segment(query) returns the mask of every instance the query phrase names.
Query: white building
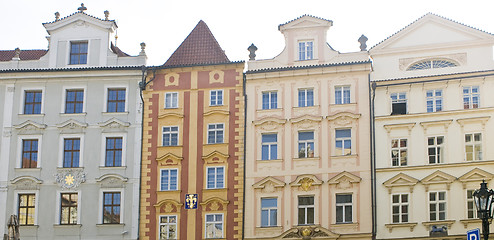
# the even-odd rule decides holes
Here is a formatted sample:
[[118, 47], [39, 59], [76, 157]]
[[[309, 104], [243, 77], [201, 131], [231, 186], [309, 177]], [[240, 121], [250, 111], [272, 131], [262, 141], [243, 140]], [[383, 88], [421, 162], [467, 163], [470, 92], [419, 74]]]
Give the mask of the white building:
[[82, 5], [76, 13], [61, 19], [57, 12], [55, 21], [43, 24], [48, 33], [49, 46], [47, 50], [28, 50], [0, 51], [0, 120], [3, 135], [0, 139], [0, 218], [0, 236], [7, 232], [6, 221], [11, 214], [19, 215], [21, 239], [137, 239], [138, 217], [141, 135], [141, 113], [138, 83], [142, 78], [141, 66], [147, 62], [143, 43], [139, 56], [128, 56], [112, 43], [117, 26], [114, 20], [109, 20], [107, 10], [103, 20], [85, 13], [86, 8]]
[[481, 227], [473, 206], [472, 191], [480, 187], [479, 183], [484, 179], [494, 188], [494, 150], [488, 147], [494, 142], [494, 118], [494, 95], [490, 93], [494, 88], [494, 65], [493, 56], [494, 36], [490, 34], [433, 14], [427, 14], [372, 48], [370, 54], [373, 60], [373, 70], [371, 76], [375, 89], [374, 113], [375, 117], [375, 143], [377, 215], [377, 239], [464, 239], [467, 230]]

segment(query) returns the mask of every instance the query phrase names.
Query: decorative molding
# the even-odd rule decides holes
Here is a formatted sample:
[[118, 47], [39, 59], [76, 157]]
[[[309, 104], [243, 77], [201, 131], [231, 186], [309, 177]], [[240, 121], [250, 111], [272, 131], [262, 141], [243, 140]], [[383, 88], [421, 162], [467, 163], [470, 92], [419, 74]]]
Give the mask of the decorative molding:
[[179, 74], [175, 73], [169, 73], [165, 75], [165, 87], [168, 86], [179, 86], [180, 76]]
[[11, 181], [11, 183], [16, 186], [15, 187], [16, 190], [35, 190], [39, 188], [39, 185], [43, 183], [43, 181], [37, 178], [30, 176], [20, 176], [15, 178]]
[[461, 183], [462, 181], [463, 189], [466, 189], [469, 182], [475, 182], [480, 184], [483, 181], [481, 180], [485, 180], [489, 181], [493, 179], [494, 175], [488, 172], [478, 168], [475, 168], [458, 178], [458, 179]]
[[154, 205], [154, 208], [155, 206], [157, 212], [166, 213], [179, 213], [183, 204], [182, 204], [177, 201], [170, 199], [167, 199], [163, 200]]
[[80, 185], [82, 183], [86, 181], [86, 175], [83, 171], [82, 169], [58, 169], [56, 173], [54, 175], [56, 183], [63, 189], [77, 189]]
[[290, 229], [281, 234], [280, 236], [275, 238], [276, 239], [313, 239], [311, 238], [318, 239], [320, 238], [325, 239], [338, 239], [340, 236], [340, 234], [335, 233], [318, 225], [312, 225], [310, 226], [298, 226]]
[[98, 123], [99, 126], [103, 128], [116, 128], [129, 127], [130, 125], [130, 123], [121, 121], [121, 120], [114, 118], [112, 118], [104, 122]]
[[202, 158], [207, 164], [211, 164], [222, 163], [227, 162], [227, 160], [229, 157], [229, 155], [227, 154], [222, 153], [216, 150], [205, 156], [202, 156]]
[[441, 220], [439, 221], [434, 221], [422, 222], [422, 224], [426, 227], [428, 231], [430, 231], [430, 227], [434, 225], [446, 225], [447, 227], [447, 229], [451, 229], [451, 225], [457, 220]]
[[85, 128], [89, 125], [86, 123], [82, 123], [73, 119], [71, 119], [56, 125], [58, 129], [65, 133], [68, 132], [78, 132], [83, 131], [81, 130]]
[[118, 174], [106, 174], [98, 178], [96, 178], [96, 182], [100, 183], [102, 188], [123, 188], [128, 179], [127, 177], [124, 177]]
[[456, 180], [456, 177], [453, 176], [449, 174], [443, 172], [439, 170], [438, 170], [433, 173], [425, 177], [421, 180], [421, 183], [425, 186], [425, 190], [428, 191], [429, 185], [434, 184], [446, 184], [448, 191], [450, 188], [450, 186], [452, 182]]
[[403, 173], [400, 173], [395, 176], [389, 179], [382, 184], [388, 189], [389, 194], [391, 194], [392, 190], [392, 188], [406, 186], [404, 187], [409, 187], [410, 191], [411, 194], [415, 185], [420, 181], [416, 179]]
[[399, 124], [390, 124], [382, 126], [386, 129], [386, 130], [388, 134], [394, 129], [404, 128], [408, 129], [408, 133], [410, 134], [412, 129], [415, 125], [417, 123], [403, 123]]
[[209, 73], [209, 84], [216, 83], [224, 83], [224, 71], [218, 70], [214, 70]]
[[336, 187], [336, 188], [343, 189], [348, 189], [354, 187], [354, 184], [359, 183], [360, 183], [361, 179], [361, 178], [353, 174], [346, 171], [343, 171], [335, 176], [328, 180], [328, 184], [337, 186]]
[[468, 53], [458, 53], [454, 54], [441, 55], [429, 56], [421, 57], [407, 58], [399, 59], [399, 69], [402, 71], [406, 71], [410, 65], [420, 61], [422, 61], [430, 59], [443, 59], [452, 60], [457, 63], [461, 66], [466, 64], [467, 54]]
[[230, 114], [230, 112], [226, 110], [214, 110], [206, 112], [202, 115], [204, 116], [208, 116], [217, 114], [220, 115], [224, 115], [226, 116]]
[[178, 118], [183, 119], [184, 117], [184, 115], [183, 114], [175, 113], [164, 113], [166, 114], [162, 114], [158, 116], [158, 119], [169, 118]]
[[416, 223], [399, 223], [389, 224], [385, 224], [385, 225], [388, 229], [389, 233], [391, 233], [393, 228], [404, 227], [408, 227], [410, 228], [410, 232], [414, 232], [413, 231], [415, 227], [418, 223], [414, 222]]
[[[480, 225], [482, 222], [482, 220], [477, 218], [473, 219], [465, 219], [459, 220], [464, 226], [465, 230], [467, 228], [469, 224], [475, 224]], [[491, 218], [489, 222], [491, 222], [492, 219]]]
[[434, 121], [421, 122], [420, 125], [423, 127], [424, 131], [427, 131], [427, 127], [428, 128], [432, 126], [443, 126], [445, 128], [446, 132], [449, 126], [452, 122], [454, 120], [450, 119], [450, 120], [446, 120]]
[[229, 203], [229, 201], [221, 199], [222, 198], [216, 197], [212, 197], [200, 203], [204, 211], [226, 211], [226, 208]]
[[321, 185], [323, 182], [316, 177], [315, 175], [311, 174], [305, 174], [303, 175], [299, 175], [294, 181], [289, 184], [292, 187], [299, 187], [300, 190], [305, 191], [311, 191], [313, 186]]
[[45, 124], [40, 124], [30, 120], [28, 120], [20, 124], [16, 125], [14, 125], [14, 128], [20, 130], [30, 131], [37, 130], [42, 130], [46, 128], [48, 126]]
[[271, 176], [268, 176], [263, 179], [252, 185], [254, 189], [259, 189], [266, 193], [272, 193], [282, 188], [286, 185], [286, 183]]
[[464, 125], [469, 124], [480, 123], [482, 127], [482, 131], [483, 129], [484, 131], [486, 122], [490, 119], [490, 116], [485, 116], [483, 117], [464, 118], [455, 120], [460, 124], [460, 125], [463, 130], [464, 126]]
[[361, 114], [356, 114], [349, 112], [340, 112], [330, 116], [328, 116], [325, 118], [331, 122], [334, 122], [335, 125], [342, 126], [347, 126], [351, 124], [355, 121], [360, 118]]
[[169, 152], [164, 155], [156, 158], [156, 161], [158, 161], [160, 165], [164, 166], [169, 165], [178, 165], [183, 159], [183, 157], [178, 156], [172, 153]]
[[276, 129], [279, 128], [287, 122], [285, 121], [287, 120], [274, 117], [269, 117], [254, 121], [253, 120], [253, 124], [257, 127], [259, 127], [263, 130], [267, 131], [271, 131]]

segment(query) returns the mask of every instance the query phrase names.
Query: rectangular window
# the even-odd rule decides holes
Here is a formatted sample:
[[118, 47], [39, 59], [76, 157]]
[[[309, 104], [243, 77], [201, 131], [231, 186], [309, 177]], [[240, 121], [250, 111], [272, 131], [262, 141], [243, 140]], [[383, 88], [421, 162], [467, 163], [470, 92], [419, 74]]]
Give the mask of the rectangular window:
[[408, 194], [393, 194], [392, 197], [392, 219], [393, 223], [407, 223], [409, 220], [409, 205]]
[[24, 114], [41, 114], [42, 96], [42, 91], [40, 90], [37, 90], [33, 91], [25, 91], [24, 108]]
[[107, 111], [108, 112], [125, 112], [126, 91], [126, 89], [108, 89]]
[[428, 90], [426, 93], [427, 100], [426, 98], [427, 106], [427, 112], [435, 112], [442, 111], [442, 90]]
[[429, 207], [430, 221], [434, 221], [445, 220], [446, 218], [446, 192], [429, 192]]
[[469, 161], [478, 160], [482, 160], [482, 138], [481, 133], [473, 133], [471, 134], [465, 134], [465, 144], [466, 160]]
[[224, 178], [225, 180], [224, 171], [224, 167], [208, 167], [207, 170], [207, 189], [215, 189], [224, 188]]
[[339, 86], [335, 87], [335, 104], [349, 104], [350, 102], [350, 86]]
[[211, 90], [210, 93], [210, 106], [218, 106], [223, 105], [223, 90]]
[[298, 199], [298, 225], [310, 225], [314, 224], [314, 197], [312, 196], [299, 196]]
[[303, 107], [314, 106], [314, 98], [313, 89], [299, 89], [298, 92], [298, 99], [299, 107]]
[[208, 124], [208, 144], [212, 144], [223, 143], [223, 137], [224, 125], [222, 124]]
[[88, 46], [88, 42], [86, 41], [84, 42], [71, 42], [70, 57], [70, 63], [71, 65], [78, 64], [87, 64]]
[[23, 139], [22, 142], [22, 168], [37, 168], [38, 154], [38, 140], [36, 139]]
[[477, 219], [477, 213], [474, 201], [473, 194], [475, 190], [467, 190], [467, 218], [470, 219]]
[[35, 207], [36, 199], [35, 194], [19, 194], [18, 197], [18, 210], [17, 214], [19, 219], [19, 225], [34, 225], [35, 221]]
[[103, 195], [103, 224], [119, 224], [120, 222], [121, 200], [121, 193], [119, 192], [104, 192]]
[[65, 168], [72, 168], [79, 167], [80, 153], [80, 139], [78, 138], [71, 138], [67, 139], [64, 139], [64, 146], [63, 167]]
[[178, 126], [169, 126], [167, 127], [163, 127], [163, 146], [178, 146]]
[[313, 42], [311, 41], [300, 41], [299, 44], [299, 60], [312, 60], [313, 58]]
[[170, 92], [172, 93], [165, 93], [165, 108], [178, 108], [178, 93], [174, 92]]
[[337, 129], [335, 132], [335, 145], [336, 155], [351, 155], [351, 129]]
[[105, 163], [105, 167], [118, 167], [122, 166], [122, 158], [123, 138], [121, 137], [107, 137], [106, 140], [106, 152]]
[[464, 109], [468, 109], [479, 108], [480, 98], [479, 86], [468, 86], [467, 87], [463, 87], [463, 99]]
[[394, 115], [407, 114], [407, 102], [406, 93], [404, 92], [400, 93], [393, 93], [391, 94], [392, 106], [392, 113], [390, 114]]
[[262, 95], [262, 109], [276, 109], [277, 107], [277, 93], [276, 91], [273, 91], [269, 92], [263, 92]]
[[277, 159], [277, 134], [262, 134], [262, 160], [270, 160]]
[[336, 195], [336, 223], [351, 223], [352, 221], [352, 194], [340, 194]]
[[78, 194], [76, 193], [61, 193], [60, 210], [60, 224], [77, 224], [78, 200]]
[[160, 216], [160, 235], [159, 240], [177, 239], [177, 216], [173, 215], [169, 216]]
[[261, 227], [270, 227], [277, 226], [277, 198], [261, 198]]
[[83, 112], [83, 108], [84, 90], [67, 90], [66, 93], [65, 109], [65, 113], [69, 114], [76, 113], [81, 113]]
[[205, 216], [206, 220], [205, 225], [205, 237], [206, 239], [215, 238], [223, 238], [223, 214], [206, 214]]
[[392, 166], [406, 166], [407, 164], [407, 139], [392, 139], [391, 146]]
[[310, 131], [311, 132], [299, 132], [298, 135], [298, 140], [299, 158], [310, 158], [314, 157], [314, 132]]
[[173, 191], [179, 189], [177, 188], [178, 176], [178, 169], [162, 169], [161, 172], [161, 188], [160, 186], [161, 191]]
[[434, 164], [443, 162], [442, 161], [443, 147], [444, 137], [442, 136], [437, 136], [433, 137], [428, 137], [428, 154], [429, 164]]

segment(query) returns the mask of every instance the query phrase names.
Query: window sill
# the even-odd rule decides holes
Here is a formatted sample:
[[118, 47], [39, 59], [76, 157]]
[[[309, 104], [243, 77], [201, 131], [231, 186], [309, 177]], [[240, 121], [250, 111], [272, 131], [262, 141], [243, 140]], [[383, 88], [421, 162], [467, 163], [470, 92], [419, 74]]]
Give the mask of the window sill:
[[264, 163], [273, 162], [281, 162], [284, 160], [282, 159], [271, 159], [267, 160], [259, 159], [257, 160], [258, 164], [260, 162]]
[[[482, 222], [482, 220], [477, 218], [474, 218], [470, 219], [465, 219], [459, 220], [464, 226], [465, 229], [467, 229], [468, 225], [471, 224], [481, 224]], [[493, 221], [491, 220], [493, 219], [489, 219], [489, 222]]]
[[299, 106], [293, 107], [294, 110], [299, 109], [315, 108], [319, 108], [319, 105], [314, 105], [310, 106]]
[[15, 171], [29, 171], [36, 172], [41, 171], [41, 168], [15, 168]]
[[280, 235], [282, 233], [283, 227], [281, 226], [258, 226], [260, 227], [256, 227], [255, 230], [256, 234], [259, 234], [263, 236], [269, 236], [267, 237], [274, 236], [272, 237]]
[[306, 158], [293, 158], [293, 160], [298, 161], [307, 161], [320, 160], [320, 158], [318, 157], [310, 157]]
[[104, 224], [100, 223], [101, 224], [96, 224], [97, 227], [122, 227], [126, 225], [123, 223], [108, 223]]
[[448, 229], [450, 229], [452, 224], [457, 220], [437, 220], [439, 221], [434, 221], [422, 222], [423, 225], [429, 230], [432, 225], [446, 225]]
[[110, 167], [107, 166], [100, 166], [99, 169], [102, 170], [126, 170], [127, 166]]
[[77, 116], [86, 116], [87, 114], [87, 112], [82, 112], [84, 113], [60, 113], [59, 115], [63, 117], [70, 116], [70, 117]]
[[331, 156], [331, 158], [340, 159], [340, 158], [342, 159], [347, 158], [351, 158], [359, 156], [356, 154], [350, 154], [348, 155], [335, 155]]
[[82, 226], [82, 224], [54, 224], [53, 227], [56, 228], [81, 228]]
[[103, 115], [127, 115], [130, 113], [127, 111], [123, 112], [102, 112]]
[[84, 167], [57, 167], [57, 170], [84, 170]]
[[226, 105], [221, 104], [217, 104], [219, 105], [209, 105], [209, 107], [222, 107]]
[[163, 146], [157, 146], [160, 148], [164, 148], [179, 147], [183, 147], [183, 145], [171, 145], [165, 146], [161, 145]]
[[159, 190], [156, 192], [161, 193], [181, 193], [181, 190], [179, 189], [175, 190]]
[[282, 110], [282, 108], [272, 108], [268, 109], [257, 109], [258, 113], [259, 111], [266, 112], [273, 111]]
[[329, 105], [331, 106], [329, 107], [336, 107], [340, 106], [342, 107], [351, 106], [355, 106], [358, 104], [356, 103], [346, 103], [338, 104], [334, 103]]
[[228, 189], [224, 188], [204, 188], [203, 191], [208, 192], [222, 192]]
[[44, 113], [36, 114], [26, 114], [20, 113], [22, 114], [18, 114], [18, 116], [22, 117], [26, 116], [27, 117], [44, 117], [45, 115]]
[[403, 227], [402, 228], [408, 227], [410, 228], [410, 232], [414, 232], [413, 231], [415, 227], [418, 223], [414, 222], [416, 223], [399, 223], [385, 224], [385, 225], [388, 229], [389, 233], [391, 233], [393, 228]]
[[341, 223], [335, 223], [330, 225], [332, 230], [333, 229], [334, 229], [338, 231], [345, 231], [343, 230], [350, 231], [357, 231], [359, 226], [359, 224], [358, 223], [350, 222], [343, 222]]

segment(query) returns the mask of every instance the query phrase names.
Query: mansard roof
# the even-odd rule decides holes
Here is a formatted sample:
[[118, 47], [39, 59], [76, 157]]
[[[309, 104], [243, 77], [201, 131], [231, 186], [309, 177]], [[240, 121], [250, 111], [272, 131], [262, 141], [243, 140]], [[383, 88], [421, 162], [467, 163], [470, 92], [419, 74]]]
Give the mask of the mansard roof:
[[[38, 60], [48, 52], [48, 50], [21, 50], [19, 56], [20, 60]], [[0, 50], [0, 61], [11, 61], [12, 59], [15, 55], [15, 50]]]
[[228, 58], [204, 21], [200, 20], [196, 26], [166, 62], [163, 66], [186, 66], [205, 65], [226, 63], [230, 63]]

